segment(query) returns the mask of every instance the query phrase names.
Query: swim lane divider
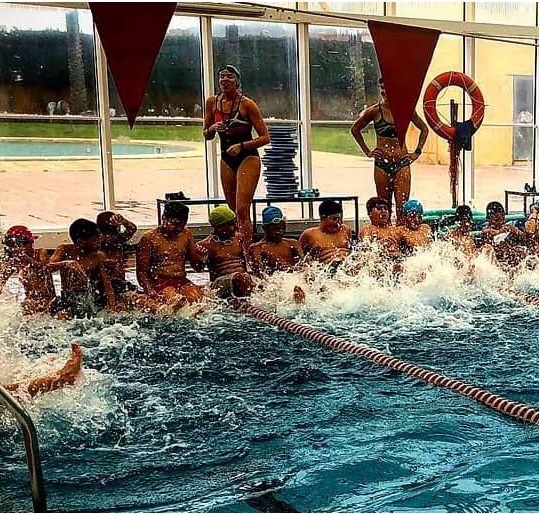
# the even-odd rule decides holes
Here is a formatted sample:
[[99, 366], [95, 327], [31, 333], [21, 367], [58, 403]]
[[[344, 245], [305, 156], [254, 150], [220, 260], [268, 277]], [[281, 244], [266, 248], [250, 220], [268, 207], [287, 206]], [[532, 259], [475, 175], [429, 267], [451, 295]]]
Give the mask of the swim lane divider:
[[524, 301], [527, 303], [537, 306], [539, 306], [539, 297], [511, 289], [506, 289], [503, 291], [507, 294]]
[[514, 402], [465, 383], [428, 370], [385, 354], [367, 345], [346, 340], [294, 322], [278, 316], [253, 305], [246, 301], [236, 299], [229, 302], [232, 306], [243, 313], [257, 318], [275, 326], [280, 329], [316, 342], [333, 349], [352, 354], [361, 356], [378, 364], [393, 369], [431, 384], [446, 388], [475, 400], [498, 412], [518, 420], [534, 424], [539, 424], [539, 411], [526, 404]]

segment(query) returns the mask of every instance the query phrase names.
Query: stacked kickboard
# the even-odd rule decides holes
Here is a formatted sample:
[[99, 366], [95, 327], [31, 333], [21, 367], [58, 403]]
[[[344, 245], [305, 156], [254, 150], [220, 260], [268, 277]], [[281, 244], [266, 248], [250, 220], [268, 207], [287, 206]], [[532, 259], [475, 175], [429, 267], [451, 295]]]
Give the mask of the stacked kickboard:
[[294, 126], [268, 126], [270, 138], [270, 146], [266, 149], [262, 159], [264, 166], [264, 178], [266, 185], [267, 197], [293, 197], [298, 195], [298, 180], [295, 173], [298, 168], [295, 164], [294, 161], [298, 147], [298, 143], [296, 137], [297, 128]]

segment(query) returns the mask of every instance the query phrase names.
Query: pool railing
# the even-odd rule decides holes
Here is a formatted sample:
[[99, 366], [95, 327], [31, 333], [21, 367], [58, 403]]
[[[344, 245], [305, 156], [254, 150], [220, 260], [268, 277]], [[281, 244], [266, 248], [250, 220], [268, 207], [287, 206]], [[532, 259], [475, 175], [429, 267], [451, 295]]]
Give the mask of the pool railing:
[[25, 410], [4, 387], [0, 384], [0, 401], [17, 420], [22, 431], [25, 445], [34, 512], [47, 512], [46, 498], [43, 478], [37, 434], [34, 423], [29, 415]]

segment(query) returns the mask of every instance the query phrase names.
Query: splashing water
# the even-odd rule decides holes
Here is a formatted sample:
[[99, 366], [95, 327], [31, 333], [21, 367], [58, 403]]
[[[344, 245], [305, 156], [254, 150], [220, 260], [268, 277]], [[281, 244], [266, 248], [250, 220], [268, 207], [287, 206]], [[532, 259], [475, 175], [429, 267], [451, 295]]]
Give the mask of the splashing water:
[[[185, 510], [210, 511], [400, 511], [539, 510], [538, 429], [508, 420], [468, 400], [351, 356], [334, 352], [233, 312], [224, 305], [209, 306], [200, 317], [165, 319], [142, 315], [107, 316], [88, 320], [60, 321], [42, 317], [23, 318], [13, 304], [14, 289], [0, 296], [0, 380], [26, 381], [57, 368], [67, 357], [70, 339], [78, 339], [84, 350], [84, 377], [74, 386], [33, 398], [19, 396], [37, 423], [50, 510], [65, 511], [156, 511]], [[536, 272], [528, 262], [510, 278], [481, 255], [470, 264], [449, 245], [439, 242], [410, 258], [397, 282], [390, 267], [377, 264], [374, 248], [361, 248], [332, 276], [314, 266], [303, 274], [278, 273], [270, 278], [264, 290], [255, 290], [252, 302], [296, 321], [372, 346], [425, 367], [491, 390], [513, 399], [539, 405], [536, 350], [539, 311], [502, 293], [508, 287], [534, 293]], [[0, 469], [0, 510], [23, 511], [30, 508], [22, 439], [14, 423], [0, 412]], [[299, 306], [290, 301], [296, 285], [306, 290], [306, 304]]]

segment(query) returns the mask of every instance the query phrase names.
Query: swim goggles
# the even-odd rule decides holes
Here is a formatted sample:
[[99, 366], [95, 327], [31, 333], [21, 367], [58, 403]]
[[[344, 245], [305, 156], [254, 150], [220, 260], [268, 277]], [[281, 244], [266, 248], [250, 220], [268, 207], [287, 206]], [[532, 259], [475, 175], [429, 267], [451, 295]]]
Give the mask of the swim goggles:
[[264, 223], [264, 225], [275, 224], [279, 223], [283, 221], [286, 221], [286, 217], [284, 216], [282, 217], [276, 217], [274, 218], [270, 221]]
[[32, 239], [19, 237], [20, 238], [14, 237], [4, 237], [2, 240], [2, 244], [6, 245], [11, 244], [24, 244], [28, 243], [32, 241]]

